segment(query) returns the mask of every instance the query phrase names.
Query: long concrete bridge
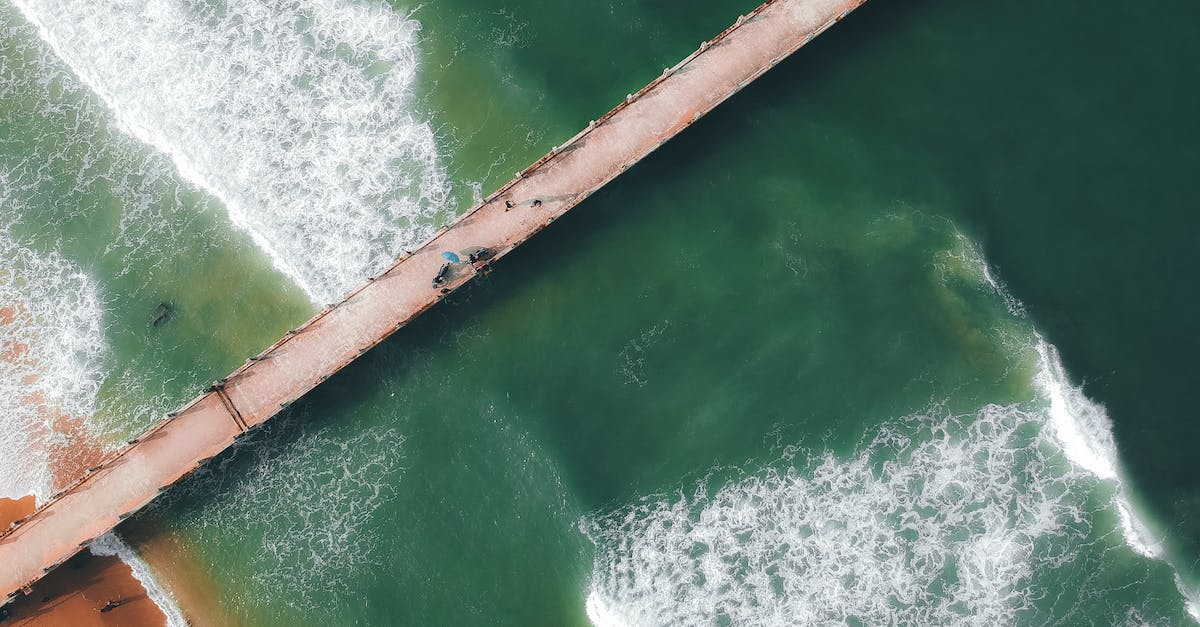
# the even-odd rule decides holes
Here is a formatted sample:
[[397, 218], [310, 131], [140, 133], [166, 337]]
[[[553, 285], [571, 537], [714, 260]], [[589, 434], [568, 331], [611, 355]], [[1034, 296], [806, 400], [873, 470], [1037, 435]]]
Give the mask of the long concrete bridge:
[[[391, 267], [296, 329], [123, 448], [115, 452], [0, 536], [0, 599], [8, 601], [83, 548], [235, 442], [249, 430], [259, 426], [502, 257], [852, 11], [866, 0], [770, 0], [715, 37], [562, 145], [558, 146]], [[447, 250], [460, 254], [463, 262], [448, 265], [441, 254]]]

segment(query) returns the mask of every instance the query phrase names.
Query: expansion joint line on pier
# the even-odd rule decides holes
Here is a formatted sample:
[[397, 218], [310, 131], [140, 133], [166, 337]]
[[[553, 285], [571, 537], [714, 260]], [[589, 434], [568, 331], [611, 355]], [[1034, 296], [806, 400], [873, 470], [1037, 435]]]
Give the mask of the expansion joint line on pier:
[[215, 393], [241, 432], [246, 432], [249, 428], [241, 414], [226, 393], [225, 388], [223, 384], [217, 384], [212, 387]]
[[386, 271], [349, 294], [340, 304], [353, 301], [354, 307], [330, 306], [285, 336], [138, 438], [97, 464], [0, 537], [0, 604], [28, 587], [101, 534], [106, 533], [172, 485], [237, 442], [252, 424], [261, 425], [471, 279], [481, 268], [456, 260], [487, 249], [489, 266], [516, 248], [833, 24], [866, 0], [768, 0], [603, 115], [432, 235], [426, 242], [397, 259]]

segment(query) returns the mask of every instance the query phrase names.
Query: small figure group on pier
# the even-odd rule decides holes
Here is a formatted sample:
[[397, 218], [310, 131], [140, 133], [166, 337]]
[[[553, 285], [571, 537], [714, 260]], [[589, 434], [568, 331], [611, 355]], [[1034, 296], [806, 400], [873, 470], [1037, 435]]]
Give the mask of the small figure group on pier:
[[[481, 270], [486, 273], [488, 269], [486, 262], [495, 255], [495, 251], [487, 247], [472, 247], [461, 252], [467, 257], [465, 263], [458, 253], [448, 251], [441, 254], [447, 261], [441, 267], [433, 279], [432, 286], [436, 289], [440, 288], [442, 294], [449, 293], [450, 289], [444, 287], [453, 277], [458, 266], [465, 264], [469, 264], [477, 270]], [[480, 264], [484, 264], [481, 268]]]
[[[505, 200], [505, 212], [519, 205], [525, 203], [518, 203], [511, 200]], [[541, 199], [536, 198], [529, 202], [531, 207], [535, 208], [539, 207], [543, 204]]]

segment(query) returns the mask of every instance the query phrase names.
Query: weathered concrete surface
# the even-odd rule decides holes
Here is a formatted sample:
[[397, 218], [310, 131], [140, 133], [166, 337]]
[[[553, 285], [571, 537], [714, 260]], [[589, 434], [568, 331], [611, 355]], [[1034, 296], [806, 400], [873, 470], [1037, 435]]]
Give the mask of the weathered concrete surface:
[[[442, 266], [441, 252], [486, 247], [503, 256], [858, 6], [866, 0], [772, 0], [745, 17], [568, 142], [546, 156], [423, 245], [332, 308], [326, 310], [230, 375], [221, 389], [206, 392], [45, 505], [0, 539], [0, 599], [9, 596], [37, 579], [191, 471], [232, 444], [244, 428], [259, 425], [434, 304], [443, 296], [430, 282]], [[443, 287], [454, 289], [474, 276], [477, 266], [464, 263]]]

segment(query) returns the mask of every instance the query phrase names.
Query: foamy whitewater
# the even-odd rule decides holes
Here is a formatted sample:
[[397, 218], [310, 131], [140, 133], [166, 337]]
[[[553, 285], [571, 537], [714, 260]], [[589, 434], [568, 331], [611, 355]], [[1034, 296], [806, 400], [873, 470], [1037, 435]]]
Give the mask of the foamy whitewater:
[[828, 624], [1008, 624], [1033, 602], [1032, 574], [1070, 561], [1070, 555], [1048, 549], [1052, 540], [1069, 540], [1086, 534], [1086, 514], [1077, 507], [1079, 470], [1054, 464], [1044, 453], [1045, 437], [1037, 432], [1038, 417], [1013, 408], [990, 406], [969, 417], [916, 416], [883, 428], [863, 451], [848, 461], [827, 455], [796, 468], [787, 462], [728, 484], [710, 496], [703, 489], [675, 500], [649, 500], [586, 522], [583, 529], [598, 545], [588, 612], [596, 624]]
[[[16, 243], [0, 229], [0, 421], [0, 497], [17, 498], [34, 493], [40, 503], [53, 490], [48, 455], [69, 453], [68, 435], [56, 432], [52, 421], [61, 415], [84, 419], [94, 413], [99, 387], [103, 379], [102, 363], [104, 343], [101, 326], [102, 307], [95, 283], [73, 264], [55, 254], [39, 254]], [[0, 210], [11, 211], [11, 205]], [[0, 203], [7, 203], [1, 194]]]
[[[17, 498], [33, 493], [40, 504], [54, 490], [50, 469], [50, 456], [70, 455], [72, 442], [68, 434], [56, 432], [52, 421], [59, 414], [83, 419], [95, 413], [99, 388], [103, 380], [104, 340], [101, 325], [103, 312], [96, 284], [76, 266], [55, 253], [41, 255], [12, 241], [0, 228], [0, 308], [8, 311], [0, 317], [0, 452], [0, 497]], [[147, 566], [113, 534], [106, 534], [91, 544], [91, 550], [98, 555], [116, 555], [127, 564], [174, 627], [187, 625], [177, 607], [153, 578]]]
[[112, 111], [120, 128], [169, 155], [182, 176], [221, 199], [233, 223], [246, 230], [280, 270], [295, 280], [316, 303], [330, 302], [430, 233], [436, 216], [450, 216], [448, 186], [430, 125], [413, 117], [412, 88], [417, 71], [416, 46], [419, 24], [384, 5], [346, 0], [258, 0], [213, 4], [166, 0], [95, 2], [60, 0], [13, 0], [52, 49]]
[[188, 623], [170, 596], [153, 577], [148, 566], [132, 549], [113, 533], [109, 532], [99, 537], [90, 544], [90, 551], [94, 554], [100, 556], [116, 556], [131, 567], [133, 575], [144, 587], [149, 598], [163, 611], [169, 627], [186, 627]]
[[1088, 471], [1097, 478], [1109, 480], [1117, 487], [1112, 502], [1120, 521], [1126, 543], [1139, 554], [1147, 558], [1165, 560], [1175, 571], [1175, 584], [1184, 599], [1188, 614], [1200, 624], [1200, 591], [1191, 589], [1183, 580], [1171, 556], [1167, 555], [1162, 542], [1134, 505], [1127, 491], [1126, 483], [1121, 478], [1116, 447], [1112, 434], [1112, 423], [1103, 407], [1087, 398], [1080, 387], [1071, 385], [1056, 349], [1039, 336], [1037, 340], [1038, 368], [1034, 381], [1047, 404], [1048, 424], [1054, 430], [1057, 444], [1072, 463]]
[[[245, 472], [219, 472], [211, 476], [220, 486], [203, 497], [204, 508], [186, 524], [197, 526], [202, 533], [246, 529], [250, 537], [264, 537], [263, 543], [248, 547], [244, 559], [251, 564], [255, 579], [247, 584], [264, 596], [283, 599], [298, 610], [317, 610], [332, 597], [354, 594], [347, 583], [360, 570], [369, 566], [373, 548], [380, 540], [371, 530], [370, 517], [391, 498], [403, 468], [403, 437], [393, 429], [371, 429], [348, 439], [334, 437], [327, 428], [308, 433], [284, 445], [270, 438], [253, 444], [254, 463]], [[294, 416], [281, 426], [289, 430], [303, 429], [302, 417]], [[183, 493], [180, 498], [194, 498]]]
[[[1039, 398], [1023, 406], [987, 406], [970, 416], [949, 416], [936, 410], [887, 423], [850, 459], [792, 448], [781, 459], [714, 488], [707, 477], [690, 494], [656, 495], [618, 509], [585, 517], [579, 528], [595, 543], [596, 555], [585, 610], [597, 626], [684, 624], [958, 624], [987, 625], [1045, 621], [1035, 603], [1050, 593], [1040, 580], [1081, 558], [1076, 546], [1092, 532], [1096, 512], [1083, 506], [1104, 485], [1112, 486], [1109, 506], [1117, 515], [1126, 544], [1145, 558], [1169, 560], [1160, 541], [1136, 511], [1121, 480], [1111, 423], [1103, 407], [1086, 398], [1081, 388], [1071, 384], [1055, 348], [1035, 334], [1036, 368], [1033, 382]], [[970, 241], [960, 236], [958, 247], [944, 256], [1002, 297], [1009, 313], [1024, 318], [1024, 306], [1004, 291]], [[1190, 615], [1200, 623], [1200, 604], [1176, 572], [1175, 580]], [[1148, 624], [1141, 608], [1119, 608], [1128, 624]]]

